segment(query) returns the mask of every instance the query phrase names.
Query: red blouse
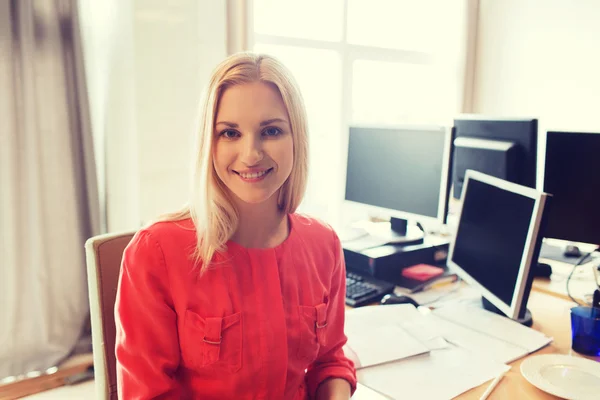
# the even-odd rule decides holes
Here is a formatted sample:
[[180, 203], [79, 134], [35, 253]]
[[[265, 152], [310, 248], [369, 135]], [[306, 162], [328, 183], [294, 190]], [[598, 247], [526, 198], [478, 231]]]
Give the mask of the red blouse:
[[342, 348], [347, 339], [344, 334], [345, 266], [339, 240], [331, 228], [313, 219], [294, 214], [289, 216], [291, 228], [288, 238], [279, 246], [269, 249], [247, 249], [229, 240], [226, 252], [215, 255], [215, 265], [201, 275], [191, 257], [196, 241], [196, 233], [191, 220], [157, 223], [137, 233], [125, 251], [118, 288], [115, 310], [117, 326], [116, 349], [119, 398], [125, 399], [298, 399], [313, 398], [319, 384], [328, 377], [346, 378], [354, 392], [356, 384], [354, 364], [344, 356]]

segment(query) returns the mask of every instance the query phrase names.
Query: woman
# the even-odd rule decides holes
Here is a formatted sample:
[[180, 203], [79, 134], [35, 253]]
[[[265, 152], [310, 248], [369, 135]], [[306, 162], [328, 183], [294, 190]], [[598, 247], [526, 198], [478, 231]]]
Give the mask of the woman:
[[191, 200], [188, 208], [138, 232], [124, 253], [115, 309], [117, 327], [116, 348], [119, 397], [125, 399], [171, 398], [230, 399], [348, 399], [356, 386], [354, 366], [341, 349], [346, 342], [344, 331], [345, 268], [339, 240], [331, 228], [318, 221], [294, 213], [303, 196], [307, 174], [307, 132], [305, 112], [300, 93], [288, 70], [272, 57], [243, 53], [231, 56], [218, 66], [212, 75], [203, 104]]

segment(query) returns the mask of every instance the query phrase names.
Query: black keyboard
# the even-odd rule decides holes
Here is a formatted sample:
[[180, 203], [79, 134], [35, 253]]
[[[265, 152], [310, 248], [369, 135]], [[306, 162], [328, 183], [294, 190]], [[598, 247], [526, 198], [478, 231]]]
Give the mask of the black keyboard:
[[395, 285], [378, 279], [357, 274], [352, 272], [346, 271], [346, 305], [353, 307], [358, 307], [380, 301], [383, 296], [390, 293], [393, 293]]

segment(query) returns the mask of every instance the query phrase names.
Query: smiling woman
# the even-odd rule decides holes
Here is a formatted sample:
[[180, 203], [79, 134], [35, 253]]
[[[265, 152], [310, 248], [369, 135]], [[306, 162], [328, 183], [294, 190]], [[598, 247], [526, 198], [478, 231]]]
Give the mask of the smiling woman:
[[229, 57], [215, 69], [204, 97], [190, 201], [189, 206], [138, 232], [124, 253], [115, 309], [117, 326], [116, 347], [119, 398], [206, 398], [349, 399], [356, 386], [355, 366], [344, 354], [345, 266], [340, 242], [331, 227], [314, 219], [296, 213], [306, 187], [308, 146], [305, 111], [301, 95], [290, 72], [275, 58], [249, 53], [241, 53]]
[[259, 81], [245, 84], [232, 86], [224, 91], [220, 100], [216, 126], [216, 140], [214, 152], [214, 165], [217, 175], [233, 195], [233, 200], [238, 209], [245, 203], [254, 204], [266, 202], [266, 206], [275, 209], [280, 202], [276, 194], [291, 174], [293, 162], [293, 142], [285, 104], [277, 88]]

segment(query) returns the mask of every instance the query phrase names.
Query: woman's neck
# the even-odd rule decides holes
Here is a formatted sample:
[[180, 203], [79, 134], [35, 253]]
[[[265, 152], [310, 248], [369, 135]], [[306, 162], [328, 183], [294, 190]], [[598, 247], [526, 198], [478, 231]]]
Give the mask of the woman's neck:
[[272, 248], [282, 243], [287, 237], [289, 233], [289, 222], [286, 214], [278, 208], [276, 200], [278, 194], [274, 194], [274, 202], [270, 199], [263, 203], [259, 204], [249, 204], [247, 203], [237, 204], [239, 214], [238, 227], [231, 240], [247, 248]]

